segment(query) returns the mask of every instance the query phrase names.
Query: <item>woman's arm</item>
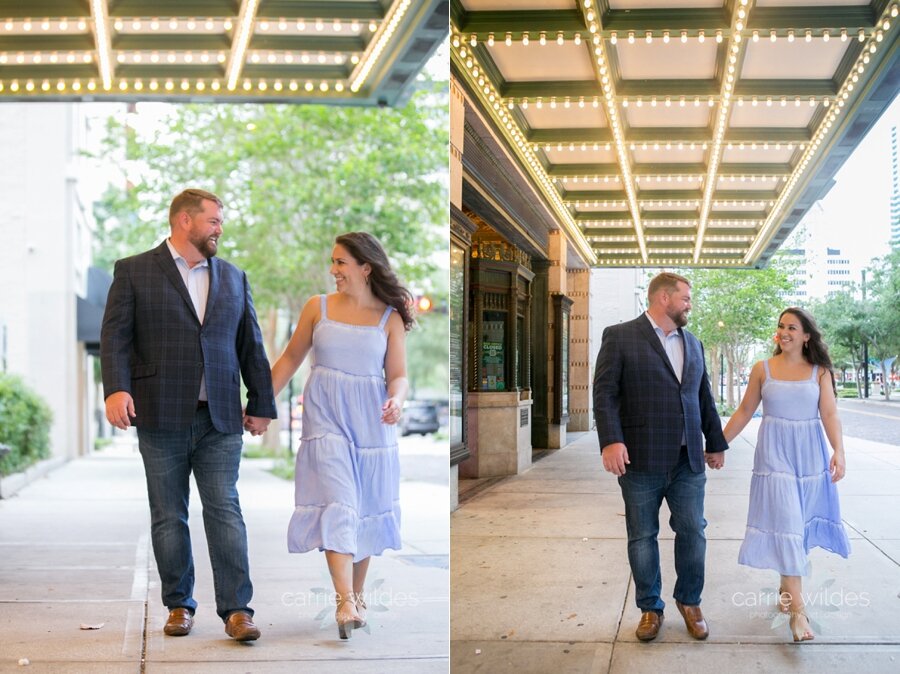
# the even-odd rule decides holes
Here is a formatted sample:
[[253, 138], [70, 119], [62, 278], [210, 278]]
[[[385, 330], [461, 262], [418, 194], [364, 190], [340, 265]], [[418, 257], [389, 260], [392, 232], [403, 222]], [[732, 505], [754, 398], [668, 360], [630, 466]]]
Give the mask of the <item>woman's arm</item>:
[[289, 342], [282, 353], [273, 366], [272, 371], [272, 378], [274, 393], [278, 395], [302, 363], [312, 346], [312, 331], [319, 318], [320, 310], [319, 306], [320, 302], [319, 296], [314, 296], [307, 301], [302, 310], [296, 327]]
[[385, 357], [385, 378], [387, 386], [387, 399], [382, 408], [382, 423], [395, 424], [399, 420], [403, 404], [408, 393], [409, 386], [407, 377], [406, 360], [406, 331], [402, 320], [397, 312], [392, 312], [387, 322], [387, 351]]
[[742, 431], [754, 414], [761, 401], [761, 387], [764, 380], [764, 367], [761, 361], [752, 366], [747, 388], [737, 410], [730, 418], [723, 431], [726, 440], [729, 444]]
[[831, 372], [826, 368], [822, 367], [818, 378], [820, 391], [819, 400], [819, 412], [826, 435], [833, 451], [829, 469], [832, 475], [832, 482], [836, 482], [844, 477], [846, 468], [842, 435], [842, 425], [839, 419]]

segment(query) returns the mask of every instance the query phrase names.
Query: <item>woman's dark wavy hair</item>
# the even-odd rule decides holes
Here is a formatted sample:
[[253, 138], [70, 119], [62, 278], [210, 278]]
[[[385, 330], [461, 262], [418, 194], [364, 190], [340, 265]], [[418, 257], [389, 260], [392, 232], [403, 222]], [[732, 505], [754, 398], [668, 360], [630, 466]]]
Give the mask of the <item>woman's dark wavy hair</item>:
[[385, 251], [378, 239], [366, 232], [350, 232], [337, 237], [334, 242], [344, 247], [359, 265], [369, 263], [371, 270], [368, 280], [371, 290], [377, 298], [397, 311], [403, 321], [405, 330], [410, 331], [415, 324], [411, 309], [414, 300], [409, 290], [401, 285], [395, 273], [391, 268]]
[[[800, 320], [804, 332], [811, 336], [802, 351], [804, 357], [810, 364], [822, 366], [827, 369], [831, 376], [833, 391], [837, 397], [834, 369], [827, 346], [823, 340], [821, 332], [811, 314], [798, 307], [787, 307], [779, 316], [779, 323], [785, 314], [791, 314]], [[780, 344], [776, 344], [773, 355], [779, 355], [782, 351]]]

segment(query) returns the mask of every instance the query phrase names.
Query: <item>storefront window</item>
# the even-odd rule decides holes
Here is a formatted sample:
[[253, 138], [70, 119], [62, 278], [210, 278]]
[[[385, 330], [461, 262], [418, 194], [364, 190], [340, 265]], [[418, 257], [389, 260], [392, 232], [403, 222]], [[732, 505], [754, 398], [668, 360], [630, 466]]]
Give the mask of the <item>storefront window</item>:
[[481, 389], [487, 391], [506, 391], [505, 368], [505, 334], [506, 312], [496, 311], [485, 311], [482, 326], [482, 346]]
[[463, 424], [464, 404], [463, 395], [465, 383], [464, 374], [464, 313], [466, 297], [465, 292], [465, 267], [466, 257], [464, 248], [453, 243], [451, 247], [449, 303], [450, 333], [450, 352], [449, 432], [451, 445], [463, 443]]

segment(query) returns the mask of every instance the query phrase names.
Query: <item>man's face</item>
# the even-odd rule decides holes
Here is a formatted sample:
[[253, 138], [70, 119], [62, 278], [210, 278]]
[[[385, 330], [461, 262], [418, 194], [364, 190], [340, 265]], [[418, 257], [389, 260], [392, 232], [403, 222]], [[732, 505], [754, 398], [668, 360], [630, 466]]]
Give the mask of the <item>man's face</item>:
[[690, 287], [686, 284], [682, 282], [678, 282], [675, 290], [670, 294], [665, 294], [665, 314], [674, 322], [677, 327], [684, 327], [688, 322], [688, 315], [691, 310], [691, 298]]
[[191, 221], [188, 239], [203, 256], [208, 259], [217, 254], [218, 240], [222, 233], [223, 217], [222, 209], [212, 200], [202, 200], [203, 210], [189, 216]]

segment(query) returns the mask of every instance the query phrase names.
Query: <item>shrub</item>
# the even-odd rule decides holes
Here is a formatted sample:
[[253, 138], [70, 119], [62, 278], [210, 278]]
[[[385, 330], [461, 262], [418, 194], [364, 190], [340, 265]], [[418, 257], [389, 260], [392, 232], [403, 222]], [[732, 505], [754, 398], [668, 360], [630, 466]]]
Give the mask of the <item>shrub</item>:
[[49, 457], [50, 447], [50, 438], [49, 433], [52, 420], [52, 413], [46, 402], [34, 392], [18, 376], [0, 373], [0, 443], [10, 447], [11, 452], [0, 460], [0, 475], [7, 475], [24, 469], [42, 459]]

